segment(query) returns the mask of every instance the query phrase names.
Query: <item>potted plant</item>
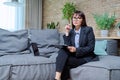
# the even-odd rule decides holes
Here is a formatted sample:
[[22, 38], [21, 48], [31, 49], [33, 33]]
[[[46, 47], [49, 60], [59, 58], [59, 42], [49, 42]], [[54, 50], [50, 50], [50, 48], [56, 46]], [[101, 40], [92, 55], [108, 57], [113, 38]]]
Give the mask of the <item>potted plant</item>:
[[76, 9], [76, 8], [75, 4], [70, 2], [66, 2], [63, 8], [62, 7], [63, 19], [67, 19], [69, 24], [71, 23], [71, 19], [73, 14]]
[[52, 23], [47, 23], [47, 28], [50, 29], [56, 29], [58, 27], [59, 23], [60, 22], [54, 23], [56, 22], [50, 22]]
[[120, 22], [118, 22], [115, 26], [117, 29], [117, 36], [120, 36]]
[[108, 31], [114, 24], [116, 19], [115, 14], [111, 15], [111, 16], [107, 13], [105, 13], [101, 15], [97, 14], [93, 14], [95, 20], [98, 28], [101, 30], [101, 36], [105, 36], [104, 37], [108, 36]]

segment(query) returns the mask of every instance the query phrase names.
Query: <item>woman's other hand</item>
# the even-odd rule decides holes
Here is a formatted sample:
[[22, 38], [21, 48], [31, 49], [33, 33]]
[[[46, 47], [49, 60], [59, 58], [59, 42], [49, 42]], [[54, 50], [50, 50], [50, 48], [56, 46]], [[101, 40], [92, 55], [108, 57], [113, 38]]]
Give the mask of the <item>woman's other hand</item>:
[[76, 52], [76, 48], [72, 46], [69, 46], [67, 47], [69, 51], [73, 53], [74, 52]]

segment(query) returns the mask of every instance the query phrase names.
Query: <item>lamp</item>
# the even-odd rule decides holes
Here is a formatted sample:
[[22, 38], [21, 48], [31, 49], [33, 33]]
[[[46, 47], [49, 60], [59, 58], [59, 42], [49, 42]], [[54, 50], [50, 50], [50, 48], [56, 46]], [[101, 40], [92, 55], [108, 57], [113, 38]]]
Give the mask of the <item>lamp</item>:
[[11, 0], [11, 2], [4, 2], [5, 5], [12, 6], [20, 7], [23, 6], [23, 3], [21, 3], [17, 0]]

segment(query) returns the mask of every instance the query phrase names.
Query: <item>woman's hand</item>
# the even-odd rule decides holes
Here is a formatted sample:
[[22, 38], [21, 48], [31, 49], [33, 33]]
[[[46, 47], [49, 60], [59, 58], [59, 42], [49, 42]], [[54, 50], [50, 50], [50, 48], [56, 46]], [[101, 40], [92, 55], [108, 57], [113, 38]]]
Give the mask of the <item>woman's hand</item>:
[[76, 52], [76, 48], [72, 46], [69, 46], [67, 47], [70, 52]]
[[65, 27], [65, 32], [66, 36], [68, 36], [71, 28], [70, 25], [71, 24], [67, 24]]

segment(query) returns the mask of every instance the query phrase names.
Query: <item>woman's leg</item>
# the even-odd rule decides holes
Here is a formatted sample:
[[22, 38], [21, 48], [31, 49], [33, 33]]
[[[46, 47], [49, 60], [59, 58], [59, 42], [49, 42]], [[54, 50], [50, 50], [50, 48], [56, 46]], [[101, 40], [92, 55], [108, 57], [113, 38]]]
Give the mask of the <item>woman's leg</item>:
[[61, 76], [61, 72], [62, 73], [65, 66], [66, 62], [68, 58], [68, 51], [64, 49], [60, 49], [58, 53], [58, 55], [56, 59], [56, 72], [55, 79], [60, 80]]
[[70, 71], [69, 73], [70, 69], [68, 65], [67, 67], [66, 63], [65, 66], [61, 75], [61, 80], [68, 80], [70, 77]]
[[76, 58], [75, 55], [72, 54], [71, 56], [69, 53], [69, 56], [67, 60], [64, 68], [61, 76], [61, 80], [66, 80], [70, 79], [70, 70], [71, 68], [75, 68], [87, 62], [83, 59], [81, 58]]
[[76, 58], [75, 56], [71, 56], [68, 58], [67, 64], [71, 70], [72, 67], [73, 68], [75, 68], [87, 62], [82, 58]]

